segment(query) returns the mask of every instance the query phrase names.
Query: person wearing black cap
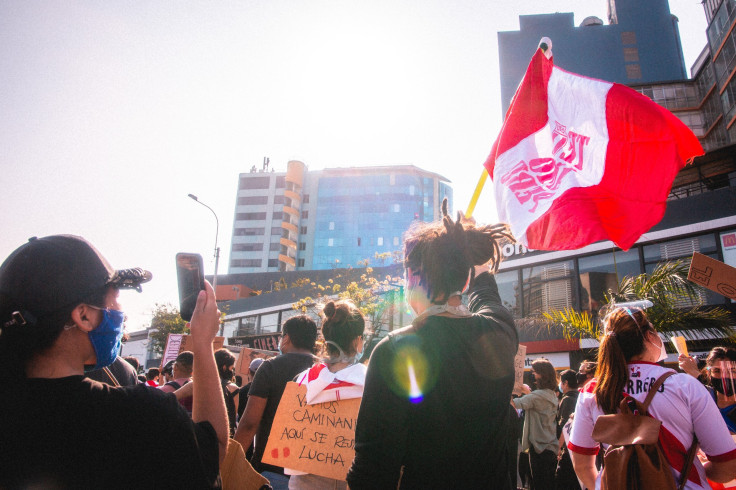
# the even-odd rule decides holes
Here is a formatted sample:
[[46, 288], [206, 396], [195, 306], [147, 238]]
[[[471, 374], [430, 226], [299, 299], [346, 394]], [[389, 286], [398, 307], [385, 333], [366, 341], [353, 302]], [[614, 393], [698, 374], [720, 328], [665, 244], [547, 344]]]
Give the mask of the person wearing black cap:
[[[150, 272], [140, 269], [115, 270], [99, 252], [85, 239], [67, 234], [31, 239], [12, 253], [0, 266], [0, 432], [0, 488], [219, 488], [219, 462], [224, 458], [228, 434], [227, 419], [211, 345], [220, 323], [213, 288], [206, 282], [206, 291], [200, 292], [190, 327], [196, 356], [193, 414], [191, 419], [172, 395], [140, 385], [117, 388], [84, 378], [85, 364], [100, 368], [110, 365], [119, 352], [124, 316], [118, 300], [119, 289], [137, 289], [152, 278]], [[164, 453], [179, 463], [175, 467], [161, 469], [154, 456]]]

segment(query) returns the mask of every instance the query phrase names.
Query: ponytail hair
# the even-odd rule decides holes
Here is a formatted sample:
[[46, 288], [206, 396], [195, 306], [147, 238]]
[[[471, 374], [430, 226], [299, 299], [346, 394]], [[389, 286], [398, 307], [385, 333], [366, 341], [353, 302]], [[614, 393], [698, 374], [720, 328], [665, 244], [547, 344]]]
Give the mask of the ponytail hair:
[[[336, 302], [332, 301], [328, 302], [323, 308], [322, 312], [325, 318], [322, 325], [322, 334], [325, 340], [325, 354], [330, 358], [338, 358], [344, 354], [351, 356], [357, 354], [354, 344], [355, 340], [362, 335], [365, 329], [365, 320], [362, 314], [352, 301], [348, 300], [341, 300]], [[331, 343], [336, 344], [340, 349], [331, 344]]]
[[643, 311], [618, 307], [608, 314], [604, 321], [604, 332], [600, 343], [596, 373], [597, 383], [594, 389], [594, 393], [598, 404], [606, 414], [617, 413], [629, 376], [628, 363], [631, 359], [644, 351], [645, 333], [654, 330], [647, 317]]
[[496, 273], [501, 260], [501, 251], [500, 244], [502, 240], [515, 241], [505, 224], [479, 226], [468, 220], [459, 212], [455, 221], [448, 213], [448, 202], [446, 198], [442, 202], [442, 221], [432, 223], [419, 223], [411, 227], [404, 236], [404, 266], [420, 277], [419, 283], [427, 289], [430, 301], [445, 300], [454, 292], [464, 290], [466, 285], [471, 288], [475, 277], [474, 266], [490, 263], [491, 272]]

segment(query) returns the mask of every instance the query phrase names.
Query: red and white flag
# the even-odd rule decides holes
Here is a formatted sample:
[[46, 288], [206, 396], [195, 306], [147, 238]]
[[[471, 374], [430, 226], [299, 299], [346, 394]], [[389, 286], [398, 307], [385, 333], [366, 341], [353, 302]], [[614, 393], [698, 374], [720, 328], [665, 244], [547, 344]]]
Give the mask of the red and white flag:
[[674, 115], [648, 98], [625, 86], [580, 76], [560, 69], [538, 48], [507, 112], [503, 127], [485, 164], [493, 181], [500, 220], [509, 224], [516, 239], [532, 249], [551, 250], [576, 249], [599, 240], [608, 239], [627, 251], [640, 236], [661, 220], [674, 177], [691, 158], [705, 153], [695, 135]]

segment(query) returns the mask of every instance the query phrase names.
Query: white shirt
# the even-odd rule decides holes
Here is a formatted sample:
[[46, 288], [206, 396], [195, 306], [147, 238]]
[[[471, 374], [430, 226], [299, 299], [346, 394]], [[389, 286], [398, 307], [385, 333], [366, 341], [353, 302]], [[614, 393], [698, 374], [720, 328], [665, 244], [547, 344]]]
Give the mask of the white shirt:
[[[677, 482], [687, 452], [691, 445], [695, 433], [701, 448], [711, 461], [728, 461], [736, 458], [736, 445], [714, 401], [706, 389], [698, 380], [687, 374], [681, 373], [668, 377], [653, 399], [647, 413], [663, 423], [659, 438], [665, 456], [672, 468], [673, 474]], [[594, 380], [588, 384], [578, 398], [568, 449], [581, 454], [597, 454], [599, 444], [591, 438], [596, 418], [604, 413], [596, 401], [593, 390], [596, 384]], [[629, 363], [629, 380], [624, 391], [638, 401], [643, 402], [647, 395], [649, 386], [664, 373], [672, 370], [653, 363], [640, 361]], [[702, 465], [696, 457], [685, 488], [691, 490], [706, 489], [710, 488]], [[595, 487], [600, 489], [600, 473]]]

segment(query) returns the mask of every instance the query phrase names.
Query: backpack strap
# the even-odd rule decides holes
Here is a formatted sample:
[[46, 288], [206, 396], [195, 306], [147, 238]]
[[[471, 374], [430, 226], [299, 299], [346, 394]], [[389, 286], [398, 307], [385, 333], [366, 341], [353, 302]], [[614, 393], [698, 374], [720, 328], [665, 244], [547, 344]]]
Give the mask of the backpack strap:
[[[689, 474], [697, 449], [698, 444], [697, 437], [694, 436], [692, 444], [686, 456], [684, 466], [680, 474], [680, 481], [677, 487], [678, 490], [682, 490], [686, 484]], [[643, 410], [645, 414], [648, 413], [648, 408], [653, 398], [664, 381], [670, 376], [676, 373], [672, 371], [669, 371], [660, 376], [649, 388], [647, 396], [642, 405]]]
[[672, 370], [661, 375], [649, 388], [648, 393], [642, 405], [642, 410], [644, 414], [648, 413], [648, 408], [653, 398], [657, 392], [660, 387], [668, 377], [675, 374]]
[[697, 451], [698, 441], [696, 436], [694, 436], [692, 444], [686, 456], [684, 466], [680, 474], [680, 481], [677, 488], [679, 490], [683, 490], [686, 483], [688, 479], [690, 470], [691, 469], [694, 458]]

